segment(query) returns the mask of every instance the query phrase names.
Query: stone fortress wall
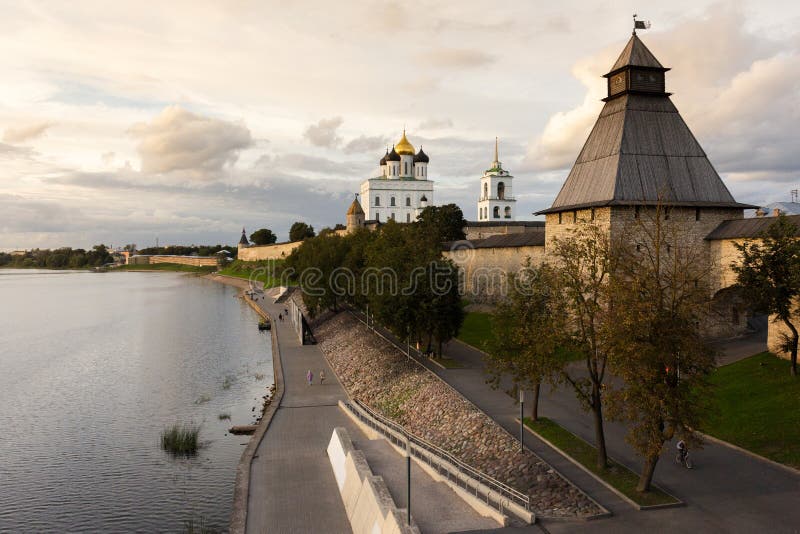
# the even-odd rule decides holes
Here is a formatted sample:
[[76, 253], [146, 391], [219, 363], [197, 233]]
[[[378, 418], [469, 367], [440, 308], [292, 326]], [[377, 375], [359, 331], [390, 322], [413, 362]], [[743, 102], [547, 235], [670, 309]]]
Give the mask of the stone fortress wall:
[[293, 250], [300, 246], [301, 242], [291, 242], [279, 243], [268, 245], [239, 246], [237, 259], [244, 261], [254, 261], [274, 259], [283, 259], [290, 255]]

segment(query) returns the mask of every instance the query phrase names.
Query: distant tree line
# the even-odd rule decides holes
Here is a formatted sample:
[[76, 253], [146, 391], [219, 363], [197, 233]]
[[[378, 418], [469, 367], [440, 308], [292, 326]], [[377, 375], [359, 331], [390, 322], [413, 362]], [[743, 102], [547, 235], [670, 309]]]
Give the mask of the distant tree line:
[[87, 251], [80, 248], [74, 249], [67, 247], [55, 249], [35, 249], [28, 251], [23, 255], [14, 255], [6, 253], [0, 253], [0, 267], [33, 268], [60, 269], [76, 269], [99, 266], [112, 262], [112, 257], [105, 245], [100, 244]]
[[457, 335], [464, 318], [458, 287], [458, 271], [452, 261], [442, 258], [442, 242], [464, 239], [463, 229], [466, 223], [460, 208], [454, 205], [425, 208], [415, 223], [399, 224], [391, 220], [374, 231], [363, 229], [342, 237], [329, 230], [316, 237], [306, 237], [303, 242], [285, 261], [283, 274], [303, 289], [304, 302], [313, 313], [328, 309], [338, 310], [345, 304], [369, 313], [381, 325], [386, 327], [399, 337], [441, 354], [443, 344]]
[[139, 250], [135, 253], [143, 255], [174, 255], [189, 256], [193, 255], [202, 256], [212, 256], [222, 250], [228, 251], [232, 257], [236, 257], [237, 247], [218, 245], [191, 245], [187, 246], [181, 245], [174, 245], [158, 247], [150, 247]]

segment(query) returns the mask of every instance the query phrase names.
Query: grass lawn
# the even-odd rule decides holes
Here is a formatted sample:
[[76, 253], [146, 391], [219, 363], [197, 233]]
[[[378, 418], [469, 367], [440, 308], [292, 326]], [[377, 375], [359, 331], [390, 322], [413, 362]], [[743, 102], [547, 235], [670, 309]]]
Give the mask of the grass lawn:
[[217, 266], [198, 266], [170, 263], [160, 263], [156, 264], [151, 264], [137, 265], [131, 264], [116, 267], [112, 270], [155, 271], [195, 272], [200, 273], [210, 273], [217, 270]]
[[457, 337], [461, 341], [481, 350], [486, 351], [488, 346], [494, 340], [491, 324], [491, 314], [484, 312], [467, 312], [462, 326]]
[[[269, 263], [265, 261], [253, 262], [246, 262], [238, 260], [228, 266], [219, 270], [219, 274], [240, 278], [248, 280], [252, 278], [255, 280], [263, 282], [265, 290], [280, 285], [280, 278], [273, 276], [269, 276], [268, 273], [278, 271], [284, 260], [273, 260]], [[256, 275], [253, 276], [254, 270]]]
[[709, 434], [776, 461], [800, 469], [800, 378], [792, 378], [789, 373], [790, 363], [769, 353], [762, 353], [717, 369], [711, 376], [711, 381], [715, 388], [716, 411], [709, 419], [703, 430]]
[[609, 467], [604, 470], [598, 469], [596, 465], [596, 448], [573, 434], [549, 419], [541, 418], [535, 422], [528, 418], [524, 418], [526, 425], [559, 448], [581, 464], [635, 502], [641, 506], [650, 506], [677, 502], [674, 498], [651, 486], [651, 490], [646, 493], [641, 493], [635, 490], [639, 476], [625, 467], [611, 461]]

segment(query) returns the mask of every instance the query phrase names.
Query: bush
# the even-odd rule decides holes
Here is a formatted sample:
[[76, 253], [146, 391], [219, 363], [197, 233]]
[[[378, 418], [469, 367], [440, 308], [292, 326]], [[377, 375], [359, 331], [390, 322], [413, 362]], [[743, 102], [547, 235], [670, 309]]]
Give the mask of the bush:
[[174, 454], [192, 454], [196, 453], [199, 447], [199, 443], [198, 439], [199, 435], [200, 427], [194, 424], [184, 425], [177, 423], [162, 431], [161, 436], [161, 445], [163, 449]]

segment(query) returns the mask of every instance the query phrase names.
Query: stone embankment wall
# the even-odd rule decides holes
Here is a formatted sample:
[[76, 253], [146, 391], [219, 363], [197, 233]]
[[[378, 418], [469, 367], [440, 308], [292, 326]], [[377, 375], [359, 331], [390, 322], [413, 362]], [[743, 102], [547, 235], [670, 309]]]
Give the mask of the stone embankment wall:
[[195, 266], [216, 266], [218, 263], [218, 258], [215, 256], [189, 256], [167, 255], [136, 255], [129, 258], [126, 264], [140, 265], [165, 263]]
[[528, 450], [520, 454], [518, 441], [448, 385], [424, 368], [408, 359], [394, 347], [374, 335], [361, 323], [347, 312], [343, 312], [323, 323], [315, 331], [319, 345], [350, 395], [405, 427], [408, 431], [440, 447], [477, 469], [531, 496], [532, 511], [541, 516], [550, 517], [590, 516], [600, 512], [599, 508], [579, 490], [564, 479], [540, 458]]

